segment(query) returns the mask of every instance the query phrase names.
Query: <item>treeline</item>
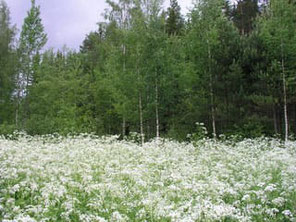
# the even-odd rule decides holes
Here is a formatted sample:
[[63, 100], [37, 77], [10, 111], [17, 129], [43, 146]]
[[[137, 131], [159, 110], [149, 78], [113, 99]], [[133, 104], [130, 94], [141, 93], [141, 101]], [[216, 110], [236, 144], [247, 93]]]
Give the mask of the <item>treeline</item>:
[[237, 134], [246, 137], [281, 135], [284, 139], [296, 133], [296, 2], [292, 0], [272, 0], [261, 2], [254, 0], [240, 0], [233, 5], [223, 0], [199, 0], [185, 18], [176, 0], [171, 0], [169, 8], [163, 12], [160, 0], [129, 0], [107, 1], [110, 7], [105, 14], [105, 22], [99, 23], [98, 30], [88, 33], [78, 53], [70, 50], [42, 51], [47, 39], [40, 17], [40, 8], [32, 1], [32, 6], [24, 22], [19, 40], [15, 38], [15, 29], [10, 23], [9, 11], [3, 0], [0, 5], [0, 133], [7, 133], [15, 129], [24, 130], [31, 134], [37, 134], [83, 132], [94, 132], [100, 135], [109, 134], [128, 135], [132, 132], [138, 132], [142, 140], [160, 136], [178, 139], [185, 139], [187, 134], [196, 132], [196, 122], [203, 122], [208, 130], [210, 136]]

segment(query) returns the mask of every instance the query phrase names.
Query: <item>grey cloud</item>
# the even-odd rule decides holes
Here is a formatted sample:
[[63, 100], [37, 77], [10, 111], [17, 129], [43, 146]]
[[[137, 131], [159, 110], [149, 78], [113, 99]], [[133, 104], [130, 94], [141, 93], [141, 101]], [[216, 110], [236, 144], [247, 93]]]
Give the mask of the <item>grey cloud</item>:
[[[41, 8], [41, 16], [49, 40], [47, 44], [47, 48], [52, 48], [61, 49], [66, 44], [70, 48], [78, 49], [86, 35], [97, 28], [97, 22], [104, 20], [101, 15], [107, 6], [104, 0], [36, 0], [36, 2]], [[18, 29], [20, 30], [24, 19], [30, 6], [30, 0], [6, 0], [11, 12], [12, 22], [13, 24], [17, 24]], [[186, 7], [190, 6], [192, 0], [182, 0], [184, 1], [179, 1], [183, 12], [187, 12]], [[169, 0], [166, 0], [165, 7], [169, 6]]]

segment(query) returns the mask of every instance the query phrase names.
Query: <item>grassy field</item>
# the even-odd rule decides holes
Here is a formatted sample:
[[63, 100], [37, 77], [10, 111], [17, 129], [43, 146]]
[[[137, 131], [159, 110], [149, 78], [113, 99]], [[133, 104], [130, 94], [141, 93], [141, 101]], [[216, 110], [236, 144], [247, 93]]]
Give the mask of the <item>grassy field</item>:
[[119, 141], [114, 137], [97, 138], [93, 136], [83, 135], [65, 138], [56, 136], [32, 137], [24, 135], [12, 140], [0, 138], [0, 221], [6, 222], [11, 221], [112, 221], [116, 222], [125, 221], [181, 221], [185, 222], [202, 221], [296, 221], [296, 142], [289, 142], [284, 146], [282, 142], [274, 139], [262, 138], [254, 140], [246, 139], [240, 142], [227, 141], [217, 142], [210, 140], [202, 140], [195, 144], [187, 143], [180, 143], [168, 140], [157, 143], [153, 141], [140, 146], [135, 143], [123, 141]]

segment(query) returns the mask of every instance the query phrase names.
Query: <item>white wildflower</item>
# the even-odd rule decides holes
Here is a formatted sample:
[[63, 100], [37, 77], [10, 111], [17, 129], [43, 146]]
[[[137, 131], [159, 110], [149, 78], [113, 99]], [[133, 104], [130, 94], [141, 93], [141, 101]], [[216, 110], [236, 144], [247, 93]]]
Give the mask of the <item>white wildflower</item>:
[[[0, 179], [1, 183], [0, 202], [1, 220], [6, 221], [35, 221], [25, 214], [36, 216], [36, 220], [43, 222], [58, 220], [55, 210], [59, 207], [62, 220], [71, 221], [71, 213], [77, 215], [79, 221], [97, 221], [101, 222], [114, 221], [132, 221], [127, 215], [137, 209], [135, 220], [143, 221], [150, 220], [160, 221], [169, 217], [173, 221], [198, 221], [201, 217], [206, 221], [221, 221], [226, 217], [243, 222], [251, 221], [254, 216], [267, 214], [265, 221], [280, 214], [288, 219], [293, 220], [294, 209], [280, 211], [290, 199], [290, 195], [296, 190], [296, 167], [296, 142], [290, 141], [287, 148], [281, 148], [281, 142], [275, 139], [264, 138], [256, 139], [245, 139], [240, 142], [205, 139], [201, 142], [196, 144], [176, 142], [170, 139], [161, 139], [161, 143], [156, 143], [154, 139], [142, 146], [128, 141], [119, 141], [117, 136], [99, 138], [93, 135], [82, 134], [74, 136], [64, 137], [56, 135], [30, 137], [24, 136], [17, 140], [10, 140], [0, 137]], [[278, 169], [281, 174], [281, 181], [274, 181], [272, 185], [274, 169]], [[26, 207], [18, 204], [21, 198], [25, 198]], [[98, 212], [102, 213], [105, 218], [98, 216]], [[275, 208], [269, 209], [270, 205]], [[80, 209], [83, 203], [84, 207]]]
[[121, 214], [117, 211], [116, 211], [112, 213], [111, 217], [111, 221], [114, 222], [123, 222], [127, 221], [127, 220], [126, 216]]
[[285, 201], [285, 199], [281, 197], [279, 197], [272, 200], [272, 202], [273, 204], [279, 207], [282, 207], [284, 205]]
[[272, 184], [271, 184], [267, 186], [264, 190], [267, 192], [271, 192], [276, 190], [276, 185]]
[[281, 213], [287, 217], [293, 217], [293, 215], [291, 211], [289, 210], [285, 210]]
[[266, 215], [267, 214], [271, 217], [275, 217], [278, 212], [279, 214], [279, 210], [276, 208], [272, 208], [270, 209], [266, 209], [265, 213], [266, 211]]
[[251, 197], [249, 196], [251, 195], [247, 194], [242, 197], [242, 201], [249, 201]]

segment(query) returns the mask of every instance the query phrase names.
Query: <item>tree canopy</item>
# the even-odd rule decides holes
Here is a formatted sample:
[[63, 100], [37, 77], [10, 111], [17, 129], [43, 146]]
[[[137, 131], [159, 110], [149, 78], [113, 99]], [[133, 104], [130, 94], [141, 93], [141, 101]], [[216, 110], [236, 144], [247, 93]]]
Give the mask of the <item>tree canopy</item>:
[[25, 19], [18, 41], [15, 45], [15, 29], [10, 23], [8, 6], [1, 0], [0, 7], [0, 134], [13, 129], [25, 130], [32, 134], [92, 132], [100, 135], [111, 134], [119, 134], [123, 137], [136, 136], [140, 142], [156, 137], [169, 137], [182, 140], [197, 132], [202, 124], [208, 129], [208, 136], [218, 138], [220, 134], [253, 137], [264, 135], [277, 135], [286, 139], [296, 133], [295, 61], [296, 57], [296, 33], [295, 29], [296, 17], [296, 6], [293, 1], [285, 0], [256, 1], [252, 0], [241, 0], [234, 4], [221, 0], [198, 0], [188, 15], [182, 15], [178, 0], [171, 0], [169, 8], [163, 9], [161, 0], [121, 0], [107, 1], [109, 6], [105, 13], [105, 21], [98, 23], [98, 27], [87, 35], [78, 52], [71, 50], [43, 50], [48, 39], [40, 18], [40, 7], [32, 0], [32, 5]]

